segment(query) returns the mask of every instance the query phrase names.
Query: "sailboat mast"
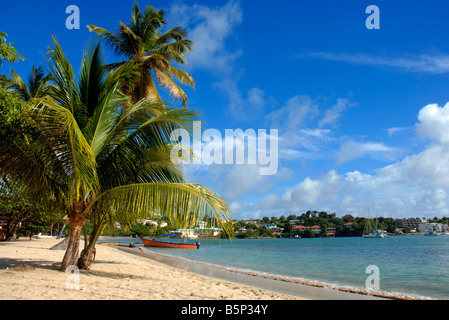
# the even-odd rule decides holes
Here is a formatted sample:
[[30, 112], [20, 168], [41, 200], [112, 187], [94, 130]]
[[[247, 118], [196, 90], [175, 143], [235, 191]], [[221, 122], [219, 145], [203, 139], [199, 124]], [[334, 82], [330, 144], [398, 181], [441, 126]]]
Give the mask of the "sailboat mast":
[[378, 228], [377, 227], [377, 211], [376, 214], [375, 227], [376, 225], [375, 230], [376, 232]]

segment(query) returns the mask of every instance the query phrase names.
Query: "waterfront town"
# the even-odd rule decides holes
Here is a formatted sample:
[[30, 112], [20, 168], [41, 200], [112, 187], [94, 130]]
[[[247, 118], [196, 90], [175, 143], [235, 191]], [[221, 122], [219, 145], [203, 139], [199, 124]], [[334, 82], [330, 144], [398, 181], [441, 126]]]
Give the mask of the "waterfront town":
[[[367, 223], [371, 224], [377, 230], [381, 230], [387, 235], [416, 235], [423, 234], [442, 235], [449, 234], [448, 218], [424, 218], [402, 218], [355, 216], [348, 214], [338, 218], [335, 213], [328, 214], [327, 212], [309, 211], [300, 215], [292, 215], [276, 217], [264, 217], [260, 219], [249, 219], [236, 221], [234, 225], [234, 238], [302, 238], [362, 236]], [[170, 234], [182, 238], [207, 238], [226, 237], [212, 219], [207, 217], [201, 221], [196, 222], [194, 226], [179, 228], [175, 228], [163, 219], [142, 219], [131, 225], [117, 222], [104, 229], [102, 236], [142, 236], [159, 237], [165, 234]], [[26, 236], [30, 237], [44, 234], [50, 236], [55, 236], [66, 231], [67, 224], [65, 220], [57, 221], [34, 220], [29, 217], [21, 221], [11, 216], [0, 216], [0, 239], [18, 236]], [[85, 226], [88, 232], [91, 226], [88, 221]]]

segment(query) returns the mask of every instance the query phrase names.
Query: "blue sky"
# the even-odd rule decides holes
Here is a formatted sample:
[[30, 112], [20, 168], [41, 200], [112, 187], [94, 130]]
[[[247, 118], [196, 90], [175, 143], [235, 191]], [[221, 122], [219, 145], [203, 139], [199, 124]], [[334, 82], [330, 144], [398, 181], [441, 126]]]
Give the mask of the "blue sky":
[[[184, 25], [195, 44], [186, 69], [196, 79], [196, 90], [186, 89], [189, 99], [189, 107], [200, 110], [207, 123], [207, 128], [214, 128], [224, 133], [224, 129], [279, 129], [279, 169], [274, 176], [260, 176], [259, 165], [190, 165], [185, 168], [187, 180], [209, 186], [227, 199], [233, 216], [237, 219], [295, 214], [311, 210], [335, 211], [339, 217], [345, 214], [366, 215], [368, 210], [381, 216], [400, 217], [429, 217], [449, 215], [449, 107], [449, 40], [448, 2], [444, 1], [375, 1], [352, 0], [342, 1], [306, 0], [286, 1], [261, 0], [179, 1], [138, 1], [142, 7], [148, 4], [167, 10], [169, 26]], [[93, 24], [115, 31], [119, 21], [127, 22], [133, 1], [74, 1], [6, 2], [0, 12], [0, 29], [9, 35], [8, 39], [27, 59], [14, 65], [4, 63], [0, 71], [7, 74], [11, 66], [25, 79], [33, 63], [46, 65], [44, 55], [52, 34], [56, 36], [76, 71], [79, 67], [83, 46], [95, 37], [84, 25]], [[81, 30], [68, 30], [65, 26], [67, 6], [74, 4], [80, 8]], [[378, 5], [380, 12], [380, 30], [368, 30], [365, 25], [367, 5]], [[109, 63], [118, 60], [107, 49]]]

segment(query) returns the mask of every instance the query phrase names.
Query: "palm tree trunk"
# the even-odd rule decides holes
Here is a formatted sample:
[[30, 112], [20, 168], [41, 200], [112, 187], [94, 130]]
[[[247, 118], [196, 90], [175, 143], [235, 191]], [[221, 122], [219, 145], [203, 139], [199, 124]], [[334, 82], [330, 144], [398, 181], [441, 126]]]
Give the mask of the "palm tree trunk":
[[63, 234], [65, 228], [67, 224], [67, 222], [64, 222], [64, 223], [57, 237], [57, 239], [60, 239], [62, 235], [62, 232]]
[[71, 228], [71, 233], [69, 239], [68, 246], [61, 264], [61, 271], [65, 271], [70, 265], [77, 265], [77, 261], [79, 256], [79, 247], [81, 236], [82, 228], [85, 222], [86, 218], [85, 210], [83, 201], [80, 201], [72, 206], [70, 215], [69, 216], [69, 224]]
[[93, 262], [94, 262], [96, 254], [96, 250], [95, 246], [98, 238], [99, 232], [96, 231], [98, 230], [94, 230], [94, 232], [90, 238], [89, 241], [88, 245], [82, 250], [80, 257], [78, 261], [78, 267], [81, 269], [88, 270]]
[[76, 265], [79, 253], [79, 245], [81, 234], [82, 224], [81, 226], [70, 224], [71, 228], [71, 233], [69, 237], [69, 239], [68, 246], [61, 264], [61, 271], [65, 271], [70, 265]]
[[105, 216], [103, 215], [99, 222], [94, 225], [94, 229], [89, 239], [89, 243], [88, 244], [81, 253], [80, 257], [78, 261], [78, 267], [81, 269], [88, 270], [93, 262], [94, 262], [96, 254], [96, 250], [95, 246], [102, 231], [105, 225], [103, 222], [104, 222], [104, 218]]

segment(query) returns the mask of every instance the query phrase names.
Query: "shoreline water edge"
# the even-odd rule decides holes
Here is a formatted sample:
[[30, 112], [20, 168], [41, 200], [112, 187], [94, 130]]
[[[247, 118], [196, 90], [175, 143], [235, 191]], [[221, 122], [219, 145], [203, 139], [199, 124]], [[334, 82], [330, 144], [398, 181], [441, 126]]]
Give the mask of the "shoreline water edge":
[[[135, 292], [130, 292], [135, 285], [140, 285], [139, 280], [149, 278], [158, 283], [166, 294], [152, 293], [139, 298], [156, 299], [259, 299], [340, 300], [376, 300], [380, 299], [409, 300], [421, 300], [417, 297], [372, 290], [364, 290], [352, 287], [339, 286], [328, 283], [217, 265], [151, 251], [143, 247], [111, 246], [104, 243], [97, 246], [97, 259], [91, 270], [81, 272], [86, 289], [77, 291], [65, 289], [66, 273], [57, 272], [64, 250], [48, 250], [62, 240], [50, 239], [26, 240], [22, 239], [0, 244], [2, 254], [0, 258], [0, 280], [3, 288], [0, 288], [0, 299], [86, 299], [89, 292], [88, 299], [135, 299]], [[169, 282], [176, 276], [180, 280], [186, 279], [187, 286], [192, 293], [186, 296], [171, 288]], [[235, 289], [228, 294], [219, 294], [215, 292], [204, 292], [213, 288], [205, 283], [211, 279], [215, 279], [222, 284], [231, 283], [219, 290]], [[260, 289], [258, 295], [246, 294], [245, 286]], [[208, 279], [194, 279], [194, 274]], [[113, 286], [114, 293], [105, 293]], [[266, 294], [261, 291], [273, 292], [276, 294]], [[134, 255], [136, 259], [130, 259], [130, 254]], [[112, 282], [120, 280], [117, 285]], [[30, 268], [20, 268], [27, 265]], [[127, 288], [121, 288], [125, 283]]]
[[[393, 238], [382, 241], [349, 238], [341, 240], [352, 244], [352, 251], [359, 254], [369, 251], [367, 259], [356, 261], [357, 268], [344, 264], [341, 260], [358, 258], [351, 255], [350, 250], [341, 243], [327, 239], [322, 240], [326, 245], [310, 239], [309, 243], [295, 241], [291, 243], [294, 247], [301, 248], [301, 252], [285, 250], [289, 244], [274, 245], [267, 240], [264, 244], [248, 251], [253, 246], [243, 245], [244, 240], [231, 246], [221, 245], [215, 246], [201, 245], [205, 252], [190, 252], [166, 250], [157, 248], [142, 248], [154, 259], [165, 259], [164, 263], [182, 268], [184, 263], [203, 267], [198, 270], [191, 266], [186, 267], [200, 273], [205, 273], [235, 281], [236, 274], [261, 279], [269, 279], [278, 282], [273, 287], [283, 287], [279, 283], [296, 284], [297, 288], [289, 288], [289, 293], [300, 292], [298, 294], [320, 299], [344, 299], [344, 297], [336, 297], [337, 293], [344, 293], [356, 295], [355, 299], [371, 299], [376, 298], [399, 300], [434, 300], [447, 299], [443, 283], [438, 285], [431, 283], [437, 279], [425, 278], [406, 283], [408, 278], [421, 276], [411, 263], [406, 264], [410, 270], [402, 269], [393, 264], [392, 259], [396, 259], [396, 263], [403, 259], [407, 260], [411, 258], [405, 255], [404, 246], [410, 246], [412, 251], [416, 249], [412, 244], [403, 242]], [[382, 285], [371, 289], [368, 284], [363, 286], [370, 278], [367, 267], [365, 279], [359, 268], [365, 264], [380, 264], [382, 272]], [[442, 239], [429, 239], [425, 237], [420, 237], [417, 242], [427, 253], [432, 254], [427, 250], [442, 251], [437, 245], [446, 243], [446, 241], [434, 242]], [[343, 272], [347, 276], [356, 271], [356, 278], [352, 279], [342, 277], [342, 272], [337, 272], [333, 278], [329, 272], [337, 268], [352, 268]], [[305, 268], [317, 266], [328, 260], [330, 265], [320, 270], [310, 272]], [[305, 264], [304, 259], [330, 253], [319, 261]], [[387, 248], [390, 260], [373, 250], [378, 244], [382, 250]], [[284, 261], [280, 266], [274, 265], [271, 269], [266, 261]], [[339, 261], [335, 261], [335, 251], [336, 247], [338, 252], [345, 251]], [[249, 256], [248, 263], [241, 263], [240, 256]], [[424, 261], [428, 266], [435, 263], [424, 256]], [[318, 252], [312, 256], [307, 255], [309, 249]], [[314, 288], [323, 290], [316, 290], [312, 293], [303, 288]], [[435, 288], [435, 294], [430, 294], [429, 288]], [[429, 284], [424, 292], [422, 287], [424, 283]], [[280, 250], [274, 256], [274, 250]], [[324, 290], [331, 293], [324, 295]], [[259, 254], [254, 250], [262, 250]], [[227, 274], [219, 273], [226, 270]], [[439, 258], [444, 258], [440, 252]], [[322, 278], [321, 274], [327, 275]], [[395, 258], [401, 256], [399, 260]], [[435, 257], [435, 261], [440, 261]], [[415, 264], [421, 261], [417, 260]]]
[[420, 300], [415, 298], [404, 295], [396, 295], [385, 293], [370, 291], [365, 291], [350, 287], [336, 286], [317, 281], [305, 280], [266, 273], [252, 271], [217, 265], [199, 261], [195, 261], [171, 255], [146, 250], [143, 248], [129, 248], [117, 246], [118, 249], [127, 252], [166, 264], [170, 266], [199, 274], [237, 283], [241, 284], [254, 286], [260, 288], [312, 300], [381, 300], [385, 299], [404, 300]]

